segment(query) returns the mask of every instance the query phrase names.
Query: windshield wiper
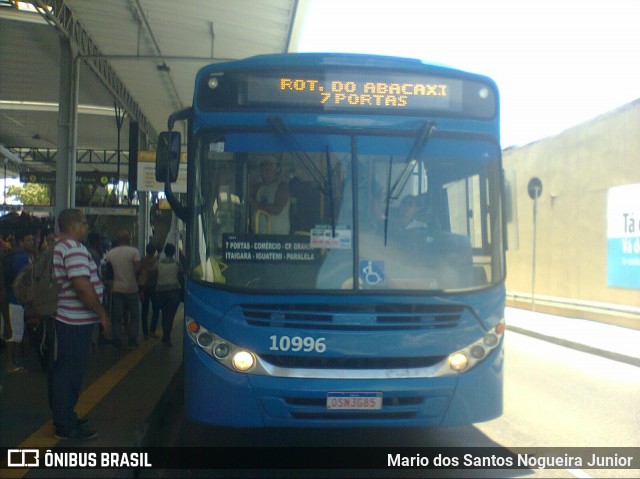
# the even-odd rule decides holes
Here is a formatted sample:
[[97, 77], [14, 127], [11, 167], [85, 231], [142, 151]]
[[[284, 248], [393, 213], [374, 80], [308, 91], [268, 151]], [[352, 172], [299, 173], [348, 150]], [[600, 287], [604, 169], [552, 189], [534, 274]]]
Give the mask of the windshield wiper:
[[328, 195], [328, 190], [326, 180], [323, 174], [314, 163], [307, 153], [298, 142], [293, 134], [288, 129], [283, 120], [279, 117], [272, 116], [267, 119], [267, 121], [274, 131], [288, 141], [293, 144], [294, 147], [293, 152], [316, 183], [323, 194]]
[[417, 157], [427, 144], [428, 140], [436, 128], [435, 123], [426, 122], [416, 138], [413, 145], [406, 158], [404, 168], [392, 187], [390, 187], [391, 183], [392, 165], [393, 159], [391, 156], [388, 177], [388, 193], [386, 198], [385, 213], [384, 236], [384, 244], [387, 245], [388, 216], [390, 201], [398, 199], [410, 177], [418, 162]]
[[326, 148], [326, 162], [327, 176], [326, 178], [307, 153], [298, 142], [295, 137], [288, 129], [283, 120], [279, 117], [271, 116], [267, 120], [276, 133], [283, 137], [287, 141], [291, 142], [294, 147], [293, 152], [316, 183], [321, 193], [329, 198], [329, 204], [331, 223], [332, 237], [335, 237], [335, 225], [334, 198], [332, 182], [332, 174], [329, 148], [328, 144]]
[[405, 162], [406, 164], [404, 169], [394, 184], [389, 194], [388, 199], [398, 199], [410, 177], [418, 161], [416, 157], [426, 145], [428, 140], [436, 128], [435, 124], [427, 122], [425, 124], [407, 156]]
[[[384, 215], [385, 219], [384, 228], [384, 243], [386, 247], [387, 241], [388, 223], [390, 202], [389, 195], [387, 196]], [[391, 188], [391, 180], [393, 161], [393, 155], [390, 155], [389, 168], [387, 182], [387, 192], [390, 192]]]
[[333, 185], [330, 153], [329, 149], [329, 145], [327, 145], [326, 150], [326, 158], [327, 180], [327, 194], [329, 198], [329, 204], [332, 234], [332, 238], [335, 238], [335, 230], [336, 228], [335, 223], [334, 204]]

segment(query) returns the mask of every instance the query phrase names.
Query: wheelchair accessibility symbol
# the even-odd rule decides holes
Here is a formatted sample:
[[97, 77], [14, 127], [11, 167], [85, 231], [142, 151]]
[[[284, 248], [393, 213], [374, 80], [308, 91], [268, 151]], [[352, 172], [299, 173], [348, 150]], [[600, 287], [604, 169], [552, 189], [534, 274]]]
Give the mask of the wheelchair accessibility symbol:
[[359, 265], [360, 275], [360, 279], [362, 283], [371, 286], [384, 284], [385, 280], [384, 275], [384, 262], [377, 260], [361, 260]]

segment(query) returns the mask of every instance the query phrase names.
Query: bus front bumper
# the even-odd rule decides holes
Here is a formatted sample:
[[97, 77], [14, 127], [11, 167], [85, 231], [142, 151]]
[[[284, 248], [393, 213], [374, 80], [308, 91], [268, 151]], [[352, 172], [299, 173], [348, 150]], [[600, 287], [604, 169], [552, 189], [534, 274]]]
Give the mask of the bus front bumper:
[[[383, 427], [431, 427], [479, 422], [492, 419], [502, 414], [503, 378], [503, 349], [502, 345], [491, 352], [482, 363], [465, 373], [431, 378], [395, 378], [373, 379], [295, 378], [273, 377], [236, 373], [222, 366], [191, 344], [185, 344], [185, 412], [190, 420], [214, 425], [236, 427]], [[348, 393], [359, 396], [381, 395], [382, 399], [376, 409], [333, 409], [328, 407], [328, 397]]]

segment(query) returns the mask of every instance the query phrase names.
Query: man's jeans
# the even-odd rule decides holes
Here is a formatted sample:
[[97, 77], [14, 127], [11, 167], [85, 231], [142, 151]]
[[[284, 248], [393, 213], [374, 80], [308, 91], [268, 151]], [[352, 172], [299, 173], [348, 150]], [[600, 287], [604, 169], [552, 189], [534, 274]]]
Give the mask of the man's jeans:
[[128, 336], [129, 345], [133, 345], [137, 344], [137, 340], [140, 318], [140, 305], [138, 293], [124, 293], [112, 292], [112, 299], [111, 315], [114, 344], [118, 345], [122, 344], [121, 338], [123, 321], [126, 312], [128, 312], [130, 322]]

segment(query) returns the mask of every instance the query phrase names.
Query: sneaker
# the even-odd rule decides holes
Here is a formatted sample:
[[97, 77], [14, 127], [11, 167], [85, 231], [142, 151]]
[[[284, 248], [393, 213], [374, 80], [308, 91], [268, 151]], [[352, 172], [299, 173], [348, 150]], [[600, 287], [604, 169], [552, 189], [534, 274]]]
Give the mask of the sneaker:
[[56, 432], [55, 435], [56, 438], [62, 440], [73, 440], [82, 441], [94, 439], [98, 436], [96, 431], [89, 430], [83, 427], [78, 427], [66, 434], [64, 433]]
[[[78, 417], [76, 421], [76, 427], [81, 427], [85, 426], [88, 422], [88, 419], [84, 418], [80, 418]], [[54, 430], [57, 430], [56, 426], [57, 425], [53, 424]]]
[[20, 366], [16, 366], [7, 370], [7, 373], [15, 373], [26, 372], [26, 370], [24, 367]]
[[139, 347], [138, 343], [136, 342], [129, 342], [129, 346], [128, 344], [129, 349], [134, 349]]

